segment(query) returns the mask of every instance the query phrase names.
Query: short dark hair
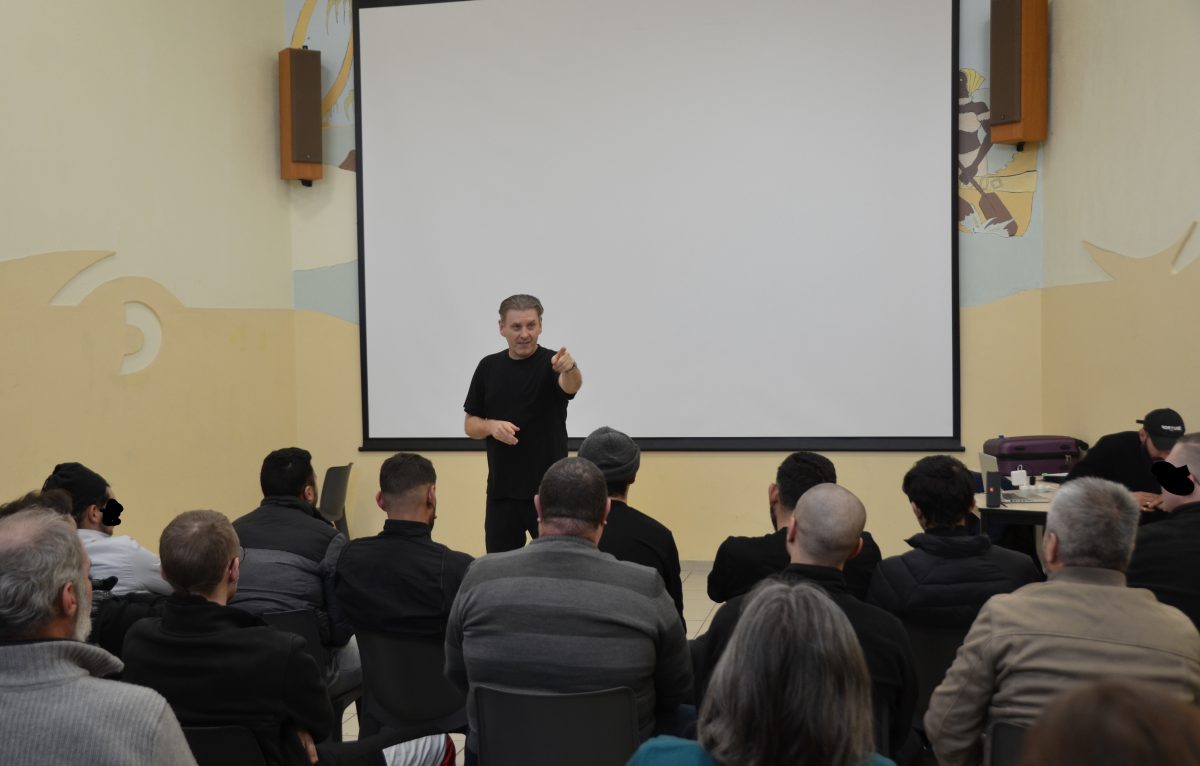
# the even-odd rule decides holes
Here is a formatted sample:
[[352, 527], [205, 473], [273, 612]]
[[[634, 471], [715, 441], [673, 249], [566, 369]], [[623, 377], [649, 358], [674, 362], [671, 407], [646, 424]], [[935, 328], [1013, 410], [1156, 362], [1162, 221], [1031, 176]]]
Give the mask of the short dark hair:
[[300, 448], [292, 447], [273, 451], [264, 460], [260, 474], [260, 486], [265, 497], [278, 496], [299, 497], [303, 495], [304, 488], [310, 484], [315, 486], [316, 477], [312, 464], [312, 456], [308, 451]]
[[240, 548], [239, 540], [230, 521], [224, 515], [212, 510], [194, 510], [179, 514], [164, 529], [160, 538], [159, 550], [163, 575], [176, 591], [203, 595], [211, 592], [223, 579], [232, 559], [238, 555]]
[[963, 519], [972, 507], [975, 493], [973, 480], [970, 471], [962, 462], [951, 456], [935, 455], [925, 457], [917, 461], [903, 477], [902, 488], [909, 501], [917, 506], [929, 526], [953, 526]]
[[837, 482], [836, 469], [829, 459], [817, 453], [805, 451], [798, 451], [788, 456], [779, 466], [776, 476], [776, 484], [779, 491], [781, 504], [786, 508], [794, 508], [802, 495], [817, 484]]
[[19, 498], [0, 506], [0, 518], [11, 515], [30, 508], [43, 508], [65, 516], [73, 516], [73, 502], [69, 493], [61, 489], [50, 489], [42, 491], [32, 491]]
[[432, 463], [426, 458], [418, 454], [401, 452], [394, 455], [385, 460], [380, 469], [380, 489], [383, 494], [390, 497], [399, 497], [414, 489], [436, 483], [436, 473]]
[[45, 480], [42, 490], [62, 489], [72, 497], [72, 515], [78, 523], [82, 521], [85, 512], [92, 505], [103, 506], [107, 501], [108, 482], [96, 472], [77, 462], [69, 462], [56, 465], [51, 475]]
[[543, 307], [539, 299], [531, 295], [525, 294], [517, 294], [508, 297], [501, 302], [499, 309], [499, 315], [502, 322], [505, 319], [506, 313], [511, 310], [521, 311], [531, 309], [536, 310], [539, 320], [543, 315]]
[[555, 462], [546, 472], [539, 486], [539, 493], [543, 522], [558, 519], [572, 519], [591, 527], [598, 527], [603, 520], [608, 495], [606, 483], [600, 470], [588, 460], [576, 457], [568, 457]]
[[1046, 764], [1066, 765], [1107, 763], [1180, 764], [1200, 762], [1200, 710], [1171, 697], [1161, 689], [1121, 679], [1105, 679], [1080, 686], [1059, 695], [1044, 709], [1025, 738], [1019, 763], [1023, 766]]

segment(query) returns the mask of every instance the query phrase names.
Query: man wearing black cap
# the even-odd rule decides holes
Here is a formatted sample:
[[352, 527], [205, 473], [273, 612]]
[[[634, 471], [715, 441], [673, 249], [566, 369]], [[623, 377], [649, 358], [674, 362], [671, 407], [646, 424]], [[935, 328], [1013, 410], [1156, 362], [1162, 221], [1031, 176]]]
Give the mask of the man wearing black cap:
[[627, 434], [605, 426], [592, 432], [580, 445], [578, 456], [595, 464], [604, 476], [612, 506], [597, 548], [621, 560], [641, 564], [657, 570], [682, 619], [683, 605], [680, 566], [678, 551], [671, 531], [659, 522], [627, 504], [629, 486], [634, 482], [640, 466], [640, 448]]
[[1174, 409], [1163, 408], [1150, 411], [1144, 418], [1136, 421], [1142, 425], [1141, 430], [1120, 432], [1103, 436], [1069, 474], [1066, 481], [1089, 476], [1102, 478], [1122, 484], [1136, 495], [1140, 507], [1144, 514], [1154, 514], [1143, 518], [1143, 523], [1159, 518], [1162, 507], [1162, 487], [1150, 468], [1155, 462], [1165, 459], [1177, 441], [1185, 432], [1183, 419]]
[[60, 489], [70, 494], [73, 506], [72, 515], [78, 528], [78, 534], [91, 562], [91, 577], [97, 581], [116, 576], [117, 580], [111, 592], [116, 595], [147, 591], [167, 595], [172, 592], [171, 586], [162, 579], [159, 558], [128, 536], [113, 536], [113, 528], [121, 523], [120, 515], [124, 508], [114, 497], [111, 488], [103, 477], [78, 462], [58, 464], [43, 485], [43, 490]]

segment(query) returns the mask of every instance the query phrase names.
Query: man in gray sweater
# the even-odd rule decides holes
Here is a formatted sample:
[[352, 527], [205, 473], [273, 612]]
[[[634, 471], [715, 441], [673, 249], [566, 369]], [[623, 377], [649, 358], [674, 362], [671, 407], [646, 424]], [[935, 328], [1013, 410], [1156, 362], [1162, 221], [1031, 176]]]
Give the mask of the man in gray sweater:
[[540, 536], [522, 549], [485, 556], [473, 563], [462, 583], [450, 613], [445, 646], [447, 679], [468, 692], [469, 752], [477, 752], [477, 722], [472, 691], [480, 684], [516, 689], [569, 693], [628, 686], [635, 692], [642, 738], [653, 734], [657, 716], [668, 720], [691, 691], [692, 674], [685, 636], [676, 608], [655, 569], [617, 560], [597, 548], [609, 507], [605, 477], [591, 462], [578, 458], [564, 458], [548, 468], [535, 499]]
[[96, 766], [196, 766], [174, 713], [160, 694], [138, 686], [103, 679], [122, 671], [122, 661], [100, 648], [82, 642], [90, 631], [90, 589], [88, 560], [74, 528], [60, 515], [45, 509], [29, 509], [0, 520], [0, 720], [4, 723], [0, 742], [0, 763]]

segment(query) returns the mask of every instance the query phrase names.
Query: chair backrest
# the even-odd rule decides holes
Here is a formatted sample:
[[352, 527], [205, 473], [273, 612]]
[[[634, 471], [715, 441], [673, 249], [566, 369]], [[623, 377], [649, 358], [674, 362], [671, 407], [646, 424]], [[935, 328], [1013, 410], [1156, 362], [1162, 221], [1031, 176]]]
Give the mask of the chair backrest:
[[912, 649], [918, 691], [915, 718], [919, 728], [928, 706], [932, 692], [942, 681], [966, 635], [968, 627], [952, 629], [928, 627], [906, 622], [904, 626], [907, 631]]
[[1028, 731], [1026, 727], [1012, 723], [997, 721], [990, 726], [989, 737], [990, 765], [995, 766], [1015, 766], [1019, 761], [1024, 741]]
[[460, 726], [465, 724], [465, 696], [445, 678], [443, 671], [445, 660], [443, 642], [393, 636], [382, 633], [359, 631], [357, 635], [364, 679], [363, 698], [364, 709], [388, 726], [403, 727], [455, 717]]
[[342, 466], [333, 466], [328, 468], [325, 474], [320, 493], [318, 509], [321, 515], [348, 536], [345, 519], [346, 502], [351, 471], [353, 463]]
[[276, 629], [293, 633], [298, 635], [306, 640], [306, 651], [317, 661], [318, 667], [324, 671], [328, 665], [328, 658], [326, 650], [320, 639], [319, 624], [316, 613], [310, 609], [266, 613], [260, 615], [264, 621]]
[[636, 701], [633, 691], [627, 687], [571, 694], [505, 690], [481, 685], [473, 688], [481, 766], [556, 766], [567, 763], [577, 766], [623, 766], [640, 743]]
[[215, 726], [211, 727], [182, 727], [185, 737], [196, 760], [198, 766], [266, 766], [266, 762], [255, 736], [249, 729], [239, 726]]

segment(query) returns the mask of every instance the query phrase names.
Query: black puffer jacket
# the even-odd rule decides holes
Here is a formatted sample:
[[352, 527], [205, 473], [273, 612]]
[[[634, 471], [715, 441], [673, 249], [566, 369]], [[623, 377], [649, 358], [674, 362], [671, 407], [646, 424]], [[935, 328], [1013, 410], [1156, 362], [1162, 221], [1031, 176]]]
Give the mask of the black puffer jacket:
[[963, 528], [937, 527], [911, 537], [906, 541], [914, 550], [882, 560], [876, 568], [868, 593], [868, 601], [894, 614], [906, 623], [943, 628], [969, 628], [986, 601], [993, 595], [1011, 592], [1029, 583], [1039, 581], [1041, 577], [1031, 558], [1025, 554], [994, 546], [986, 535], [971, 535]]

